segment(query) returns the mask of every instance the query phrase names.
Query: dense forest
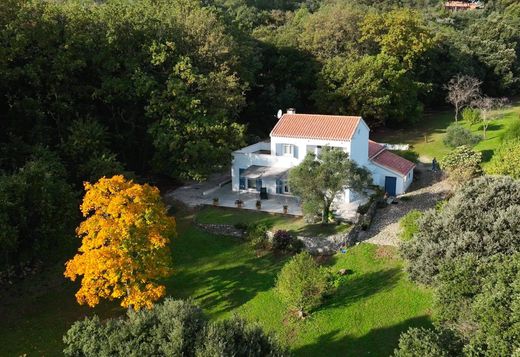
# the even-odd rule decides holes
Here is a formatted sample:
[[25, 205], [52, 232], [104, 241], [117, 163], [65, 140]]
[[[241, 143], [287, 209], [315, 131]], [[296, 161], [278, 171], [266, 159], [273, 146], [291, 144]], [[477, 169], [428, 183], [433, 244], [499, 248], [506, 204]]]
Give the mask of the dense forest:
[[429, 0], [270, 0], [171, 0], [47, 1], [5, 0], [0, 3], [0, 227], [0, 270], [20, 261], [50, 260], [62, 257], [78, 221], [81, 183], [121, 172], [137, 178], [151, 174], [164, 175], [176, 180], [200, 179], [228, 165], [231, 150], [268, 134], [277, 110], [295, 106], [297, 111], [362, 115], [371, 127], [412, 127], [423, 119], [422, 112], [447, 104], [445, 85], [455, 74], [467, 74], [483, 80], [482, 91], [491, 96], [514, 96], [520, 91], [520, 4], [513, 0], [486, 1], [484, 9], [462, 12], [445, 11], [441, 1]]

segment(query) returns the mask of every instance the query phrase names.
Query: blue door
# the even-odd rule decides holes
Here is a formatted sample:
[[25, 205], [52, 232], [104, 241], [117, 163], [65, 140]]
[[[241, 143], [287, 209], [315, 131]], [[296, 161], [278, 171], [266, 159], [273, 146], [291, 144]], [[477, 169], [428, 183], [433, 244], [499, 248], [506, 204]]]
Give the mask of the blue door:
[[385, 192], [389, 194], [387, 195], [394, 196], [396, 195], [396, 185], [397, 181], [396, 177], [385, 176]]

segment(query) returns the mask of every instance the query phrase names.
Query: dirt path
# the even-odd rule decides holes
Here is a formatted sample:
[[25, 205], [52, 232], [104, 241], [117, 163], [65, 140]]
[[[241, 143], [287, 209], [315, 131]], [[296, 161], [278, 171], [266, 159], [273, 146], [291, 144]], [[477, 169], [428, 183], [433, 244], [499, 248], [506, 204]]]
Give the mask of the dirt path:
[[397, 246], [399, 242], [398, 236], [399, 230], [399, 219], [411, 210], [416, 209], [423, 211], [434, 207], [439, 200], [445, 198], [450, 189], [449, 185], [445, 180], [441, 180], [439, 173], [434, 173], [430, 170], [428, 165], [419, 163], [415, 171], [418, 173], [419, 179], [413, 183], [409, 192], [401, 196], [398, 200], [398, 204], [392, 204], [382, 209], [378, 209], [369, 230], [363, 234], [362, 239], [368, 242], [381, 245], [386, 245]]

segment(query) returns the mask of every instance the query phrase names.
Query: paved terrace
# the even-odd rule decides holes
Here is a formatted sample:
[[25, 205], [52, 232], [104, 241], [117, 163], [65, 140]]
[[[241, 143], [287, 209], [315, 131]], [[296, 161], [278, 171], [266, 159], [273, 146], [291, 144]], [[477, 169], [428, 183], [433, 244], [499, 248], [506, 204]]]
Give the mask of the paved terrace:
[[[213, 205], [213, 198], [219, 198], [219, 206], [228, 207], [236, 207], [235, 202], [238, 198], [244, 202], [243, 209], [257, 210], [255, 201], [259, 200], [259, 193], [242, 191], [241, 193], [231, 191], [230, 175], [212, 175], [207, 181], [200, 183], [193, 182], [166, 193], [165, 197], [178, 200], [191, 207], [202, 205]], [[261, 211], [275, 213], [283, 213], [283, 206], [288, 205], [288, 214], [301, 216], [302, 213], [299, 200], [295, 197], [290, 196], [269, 194], [267, 200], [261, 200], [262, 204]]]
[[[255, 201], [259, 200], [259, 193], [245, 192], [238, 193], [231, 190], [230, 176], [226, 174], [212, 175], [207, 181], [200, 183], [193, 182], [166, 193], [166, 197], [180, 201], [191, 207], [202, 205], [213, 205], [213, 198], [219, 198], [219, 205], [225, 207], [236, 207], [235, 202], [238, 198], [244, 202], [243, 209], [257, 210]], [[288, 205], [288, 214], [301, 216], [302, 212], [299, 199], [291, 196], [268, 194], [268, 200], [261, 200], [262, 203], [260, 211], [275, 213], [283, 213], [283, 206]], [[366, 202], [366, 198], [359, 201], [348, 203], [343, 203], [332, 208], [337, 210], [337, 214], [344, 219], [352, 221], [357, 220], [357, 207], [362, 203]]]

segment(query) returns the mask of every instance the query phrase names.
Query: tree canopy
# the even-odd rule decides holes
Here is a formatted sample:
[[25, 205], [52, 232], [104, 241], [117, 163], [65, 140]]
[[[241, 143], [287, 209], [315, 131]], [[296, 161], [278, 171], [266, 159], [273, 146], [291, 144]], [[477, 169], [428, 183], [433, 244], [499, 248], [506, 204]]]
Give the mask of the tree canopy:
[[102, 178], [95, 184], [85, 183], [86, 194], [81, 205], [81, 210], [85, 219], [78, 227], [77, 233], [82, 242], [77, 255], [66, 263], [65, 276], [74, 281], [81, 276], [81, 286], [76, 296], [79, 303], [94, 306], [102, 299], [121, 299], [121, 306], [137, 309], [144, 307], [150, 308], [154, 302], [165, 295], [165, 287], [158, 283], [159, 279], [171, 276], [171, 259], [169, 247], [170, 239], [175, 233], [175, 220], [167, 215], [165, 206], [161, 199], [158, 189], [145, 184], [141, 185], [125, 180], [123, 176], [115, 176], [111, 178]]
[[308, 153], [301, 164], [290, 170], [289, 175], [289, 184], [293, 193], [302, 198], [304, 212], [310, 215], [315, 215], [321, 212], [322, 223], [328, 223], [330, 208], [335, 197], [346, 189], [349, 189], [355, 192], [361, 192], [367, 188], [372, 182], [370, 173], [364, 168], [358, 166], [357, 163], [349, 159], [347, 153], [340, 149], [324, 146], [317, 157], [312, 153]]

